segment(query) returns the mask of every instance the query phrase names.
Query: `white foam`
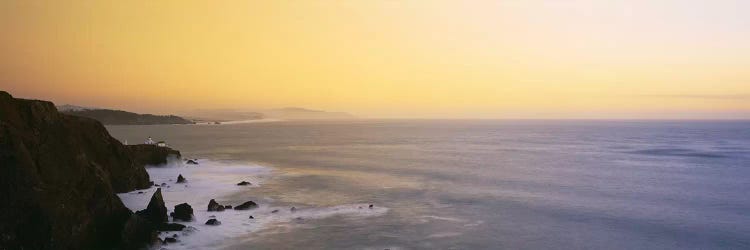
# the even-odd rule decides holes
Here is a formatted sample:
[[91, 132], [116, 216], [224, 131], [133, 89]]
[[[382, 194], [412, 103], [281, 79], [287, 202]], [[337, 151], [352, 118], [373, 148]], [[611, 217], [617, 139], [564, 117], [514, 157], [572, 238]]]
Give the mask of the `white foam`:
[[[179, 242], [161, 247], [168, 249], [196, 249], [221, 248], [230, 239], [241, 237], [246, 240], [252, 238], [252, 234], [271, 225], [283, 225], [291, 227], [303, 224], [307, 221], [334, 216], [377, 216], [386, 213], [389, 209], [381, 207], [368, 208], [368, 204], [349, 204], [330, 207], [297, 207], [296, 211], [291, 211], [289, 207], [281, 207], [266, 203], [270, 199], [254, 200], [260, 206], [255, 209], [239, 211], [230, 209], [222, 212], [207, 212], [207, 205], [210, 199], [216, 199], [220, 204], [223, 197], [241, 194], [249, 189], [259, 187], [274, 174], [274, 170], [263, 166], [199, 160], [200, 165], [184, 165], [180, 163], [172, 163], [167, 166], [147, 169], [152, 181], [157, 184], [165, 183], [168, 187], [161, 187], [165, 204], [171, 213], [176, 204], [187, 203], [193, 207], [195, 219], [191, 222], [178, 222], [191, 228], [182, 232], [163, 232], [161, 238], [175, 234], [179, 235]], [[133, 211], [141, 210], [145, 208], [157, 186], [148, 189], [119, 194], [124, 204]], [[206, 220], [215, 218], [223, 223], [218, 226], [205, 225]], [[189, 182], [182, 184], [175, 184], [176, 178], [181, 173]], [[242, 181], [249, 181], [253, 185], [245, 186], [235, 185]], [[248, 219], [251, 214], [255, 219]], [[279, 212], [272, 213], [275, 209]]]

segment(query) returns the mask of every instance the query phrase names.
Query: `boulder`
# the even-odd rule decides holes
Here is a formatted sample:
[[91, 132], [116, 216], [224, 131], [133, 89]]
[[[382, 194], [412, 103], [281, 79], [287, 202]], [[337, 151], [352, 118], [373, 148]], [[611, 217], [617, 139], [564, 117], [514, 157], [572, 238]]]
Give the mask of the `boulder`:
[[177, 179], [176, 183], [183, 183], [187, 181], [181, 174], [177, 177]]
[[188, 221], [192, 221], [193, 214], [193, 210], [191, 206], [190, 205], [186, 203], [181, 203], [183, 204], [176, 205], [172, 216], [174, 220]]
[[208, 205], [208, 210], [209, 212], [214, 211], [224, 211], [225, 209], [225, 207], [219, 204], [213, 199], [211, 199]]
[[254, 202], [252, 201], [248, 201], [244, 203], [233, 208], [236, 210], [246, 210], [256, 208], [259, 206]]
[[146, 209], [137, 212], [135, 213], [143, 217], [153, 223], [156, 224], [164, 223], [168, 221], [167, 210], [164, 203], [161, 193], [161, 189], [157, 188], [152, 197]]
[[213, 226], [219, 225], [222, 223], [216, 219], [210, 219], [204, 224], [209, 225], [215, 225]]
[[239, 186], [253, 185], [251, 183], [246, 181], [242, 181], [242, 182], [236, 184]]

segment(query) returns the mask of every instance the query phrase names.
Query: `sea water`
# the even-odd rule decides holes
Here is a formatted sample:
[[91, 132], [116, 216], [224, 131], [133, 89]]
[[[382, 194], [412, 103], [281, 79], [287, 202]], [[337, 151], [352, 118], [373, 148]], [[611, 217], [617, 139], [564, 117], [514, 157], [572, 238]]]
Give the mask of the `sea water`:
[[[139, 141], [149, 136], [166, 141], [188, 158], [199, 158], [199, 166], [177, 164], [148, 170], [153, 180], [171, 186], [162, 190], [168, 208], [187, 201], [196, 212], [196, 220], [186, 224], [192, 228], [179, 234], [180, 243], [165, 247], [172, 249], [569, 249], [750, 249], [750, 121], [492, 121], [470, 120], [359, 120], [355, 121], [307, 121], [212, 125], [109, 126], [108, 130], [121, 141]], [[206, 212], [209, 199], [235, 206], [250, 199], [261, 207], [246, 211]], [[143, 209], [153, 188], [142, 194], [133, 192], [120, 195], [131, 209]], [[206, 220], [214, 217], [223, 222], [218, 226], [203, 225]], [[174, 184], [178, 173], [188, 178], [188, 184]], [[242, 180], [252, 182], [251, 186], [236, 186]]]

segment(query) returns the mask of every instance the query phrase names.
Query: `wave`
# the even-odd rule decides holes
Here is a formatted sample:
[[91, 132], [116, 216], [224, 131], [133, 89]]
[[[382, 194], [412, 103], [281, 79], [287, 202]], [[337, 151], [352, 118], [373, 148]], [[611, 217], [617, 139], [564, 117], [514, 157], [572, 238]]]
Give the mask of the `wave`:
[[628, 153], [636, 154], [656, 156], [670, 156], [685, 157], [708, 158], [723, 158], [728, 156], [721, 154], [713, 152], [708, 152], [689, 149], [675, 148], [664, 148], [662, 149], [652, 149], [632, 151]]

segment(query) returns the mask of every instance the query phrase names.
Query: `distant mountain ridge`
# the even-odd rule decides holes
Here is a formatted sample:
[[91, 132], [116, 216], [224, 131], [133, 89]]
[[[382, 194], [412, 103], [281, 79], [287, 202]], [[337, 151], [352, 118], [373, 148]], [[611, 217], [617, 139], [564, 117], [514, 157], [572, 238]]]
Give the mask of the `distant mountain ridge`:
[[330, 119], [334, 120], [353, 119], [357, 119], [357, 117], [348, 113], [344, 112], [333, 112], [295, 107], [286, 107], [286, 108], [267, 110], [262, 112], [267, 116], [265, 117], [273, 118], [291, 120], [325, 120]]
[[72, 105], [62, 105], [57, 107], [60, 112], [72, 115], [91, 118], [96, 120], [106, 125], [145, 125], [168, 124], [194, 124], [194, 122], [179, 116], [171, 115], [163, 115], [141, 114], [119, 110], [115, 110], [94, 108], [90, 108]]

